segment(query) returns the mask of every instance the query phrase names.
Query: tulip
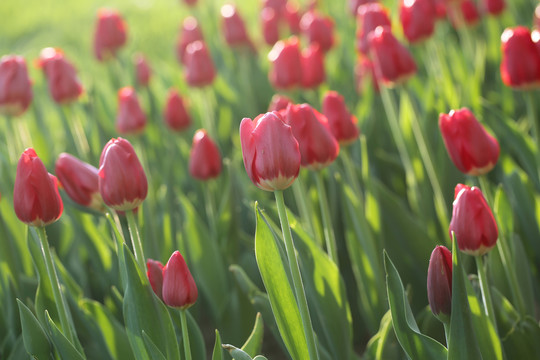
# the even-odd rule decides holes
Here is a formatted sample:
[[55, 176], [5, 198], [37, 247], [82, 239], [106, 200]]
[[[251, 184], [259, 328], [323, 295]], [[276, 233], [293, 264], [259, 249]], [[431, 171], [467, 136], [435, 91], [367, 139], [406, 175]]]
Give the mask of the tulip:
[[205, 43], [201, 41], [195, 41], [186, 47], [185, 62], [185, 79], [190, 86], [201, 87], [208, 85], [212, 83], [216, 75], [214, 64]]
[[526, 89], [540, 87], [540, 51], [531, 37], [531, 33], [528, 28], [521, 26], [512, 28], [507, 28], [503, 33], [501, 37], [502, 45], [502, 61], [500, 67], [501, 75], [504, 85], [519, 89]]
[[103, 61], [115, 56], [116, 52], [126, 43], [127, 38], [126, 29], [126, 25], [120, 14], [116, 11], [111, 9], [99, 9], [94, 36], [94, 51], [95, 55], [99, 61]]
[[417, 43], [431, 37], [434, 31], [436, 16], [436, 9], [433, 0], [402, 0], [400, 7], [400, 18], [404, 34], [407, 39], [410, 43]]
[[533, 25], [536, 29], [540, 29], [540, 2], [536, 7], [534, 12], [533, 19]]
[[[451, 22], [454, 27], [457, 28], [461, 27], [463, 24], [459, 22], [463, 21], [465, 26], [472, 26], [477, 24], [480, 19], [480, 15], [475, 3], [471, 0], [464, 0], [457, 6], [452, 8], [449, 12]], [[461, 19], [457, 13], [457, 12], [461, 11]]]
[[167, 97], [166, 106], [164, 113], [164, 119], [167, 126], [171, 129], [175, 131], [181, 131], [186, 129], [190, 126], [191, 122], [191, 118], [187, 111], [183, 100], [175, 89], [170, 89]]
[[76, 71], [72, 64], [68, 62], [61, 50], [48, 47], [42, 50], [40, 54], [40, 58], [37, 62], [38, 66], [42, 68], [47, 79], [49, 91], [54, 101], [58, 103], [67, 103], [77, 99], [83, 93], [83, 88], [77, 76]]
[[298, 140], [301, 156], [301, 165], [309, 168], [313, 170], [319, 170], [327, 166], [335, 160], [339, 152], [339, 144], [330, 131], [326, 117], [318, 112], [307, 104], [295, 105], [290, 104], [286, 110], [285, 122], [291, 126], [294, 137]]
[[58, 190], [58, 182], [55, 176], [48, 173], [43, 163], [33, 148], [28, 148], [22, 153], [17, 166], [13, 197], [14, 209], [17, 216], [21, 221], [30, 226], [42, 227], [51, 224], [59, 219], [63, 211], [63, 203]]
[[245, 117], [240, 124], [240, 135], [243, 159], [246, 171], [254, 184], [261, 189], [269, 191], [283, 190], [289, 187], [297, 177], [299, 173], [301, 158], [298, 142], [293, 135], [291, 127], [284, 123], [282, 116], [277, 112], [271, 112], [257, 116], [253, 121]]
[[292, 103], [291, 99], [290, 99], [286, 96], [278, 94], [275, 94], [272, 98], [271, 102], [268, 109], [268, 112], [284, 110], [286, 109], [289, 103]]
[[480, 189], [476, 187], [470, 187], [462, 184], [458, 184], [455, 189], [455, 199], [453, 203], [453, 213], [449, 228], [450, 237], [453, 231], [460, 251], [470, 255], [477, 256], [482, 255], [489, 251], [496, 243], [498, 236], [498, 229], [493, 215]]
[[446, 148], [453, 162], [458, 169], [464, 173], [470, 175], [481, 175], [490, 171], [496, 164], [499, 156], [500, 148], [496, 139], [487, 133], [483, 126], [478, 121], [470, 110], [466, 108], [458, 110], [453, 110], [448, 114], [441, 114], [439, 117], [439, 125]]
[[358, 11], [358, 8], [362, 5], [370, 3], [374, 3], [378, 1], [379, 0], [348, 0], [348, 8], [350, 12], [353, 16], [356, 16]]
[[150, 80], [151, 74], [151, 69], [144, 55], [140, 54], [136, 54], [134, 58], [135, 67], [136, 73], [136, 80], [137, 84], [144, 87], [148, 86]]
[[355, 141], [359, 135], [359, 130], [357, 126], [357, 118], [348, 111], [343, 96], [334, 91], [328, 91], [325, 95], [323, 101], [323, 113], [328, 120], [328, 124], [331, 132], [340, 145], [346, 145]]
[[261, 13], [261, 17], [262, 31], [265, 42], [269, 45], [274, 45], [278, 41], [280, 36], [279, 33], [279, 19], [274, 9], [268, 7], [264, 7]]
[[427, 289], [429, 305], [433, 314], [441, 321], [445, 323], [449, 323], [451, 312], [452, 288], [452, 254], [445, 246], [436, 246], [431, 255], [429, 263], [427, 279]]
[[146, 125], [146, 116], [141, 107], [135, 91], [132, 87], [123, 87], [118, 92], [118, 102], [119, 106], [116, 121], [116, 130], [121, 134], [137, 134], [143, 131]]
[[177, 58], [181, 64], [185, 64], [185, 57], [187, 46], [191, 43], [197, 41], [203, 41], [203, 35], [197, 20], [193, 16], [189, 16], [184, 19], [181, 32], [178, 40], [176, 46], [176, 52]]
[[179, 251], [175, 251], [171, 256], [162, 272], [163, 277], [162, 290], [162, 295], [164, 303], [169, 306], [182, 309], [186, 309], [193, 305], [197, 299], [198, 295], [197, 287], [184, 259]]
[[56, 161], [55, 172], [62, 187], [73, 201], [78, 204], [98, 211], [103, 211], [103, 201], [99, 189], [99, 182], [98, 169], [91, 165], [86, 163], [67, 153], [61, 153]]
[[281, 18], [285, 12], [288, 1], [289, 0], [263, 0], [262, 3], [262, 7], [265, 8], [270, 8], [275, 11], [279, 18]]
[[120, 137], [111, 139], [105, 146], [101, 155], [100, 162], [100, 167], [98, 172], [99, 180], [99, 190], [106, 205], [118, 211], [126, 211], [136, 209], [142, 202], [146, 198], [148, 187], [146, 176], [141, 164], [131, 144], [125, 139]]
[[235, 6], [230, 4], [227, 4], [221, 7], [221, 14], [223, 22], [223, 30], [224, 36], [226, 41], [229, 46], [246, 46], [251, 47], [253, 46], [250, 39], [248, 37], [244, 20], [240, 16]]
[[192, 7], [196, 5], [198, 0], [183, 0], [184, 3], [189, 6]]
[[369, 42], [377, 76], [381, 80], [388, 86], [392, 86], [405, 81], [416, 73], [417, 68], [414, 60], [409, 52], [394, 36], [389, 28], [378, 26], [369, 36]]
[[301, 83], [303, 88], [314, 88], [322, 84], [325, 80], [324, 54], [317, 43], [313, 43], [306, 49], [302, 51], [301, 56], [302, 75], [302, 79]]
[[370, 43], [369, 45], [368, 35], [379, 26], [391, 26], [391, 24], [387, 9], [382, 5], [378, 3], [368, 3], [359, 7], [358, 6], [357, 19], [357, 31], [356, 35], [357, 39], [357, 48], [359, 52], [368, 56]]
[[280, 89], [289, 89], [301, 84], [302, 78], [302, 71], [301, 58], [298, 39], [296, 37], [292, 37], [287, 40], [282, 40], [277, 42], [269, 53], [268, 57], [272, 64], [269, 74], [269, 79], [273, 86]]
[[218, 148], [214, 141], [210, 137], [205, 130], [201, 129], [195, 133], [193, 140], [189, 163], [189, 171], [191, 176], [199, 180], [207, 180], [218, 177], [221, 172], [221, 156]]
[[505, 9], [506, 8], [506, 4], [504, 0], [482, 0], [481, 3], [481, 7], [484, 12], [488, 14], [496, 16], [496, 15], [500, 15]]
[[10, 116], [17, 116], [22, 114], [29, 106], [33, 97], [31, 85], [25, 60], [23, 57], [14, 55], [5, 55], [0, 58], [0, 114], [4, 114]]
[[327, 52], [334, 44], [334, 38], [333, 31], [334, 25], [331, 19], [327, 17], [323, 17], [314, 11], [307, 11], [302, 17], [300, 23], [300, 29], [307, 37], [310, 44], [318, 44], [323, 52]]
[[300, 34], [301, 30], [300, 26], [301, 16], [299, 8], [297, 4], [291, 2], [287, 2], [285, 9], [285, 19], [289, 27], [291, 34]]
[[147, 276], [151, 285], [152, 289], [157, 296], [163, 301], [162, 289], [163, 287], [163, 269], [164, 267], [162, 263], [156, 260], [148, 259], [146, 264], [147, 266]]

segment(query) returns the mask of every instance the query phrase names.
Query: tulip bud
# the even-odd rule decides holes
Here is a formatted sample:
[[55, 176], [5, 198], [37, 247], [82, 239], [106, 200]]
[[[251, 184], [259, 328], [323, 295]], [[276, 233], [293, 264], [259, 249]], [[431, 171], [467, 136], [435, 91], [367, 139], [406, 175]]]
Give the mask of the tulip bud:
[[330, 131], [327, 118], [307, 104], [295, 105], [290, 104], [286, 110], [285, 122], [291, 126], [294, 137], [298, 140], [301, 156], [301, 165], [313, 170], [319, 170], [327, 166], [335, 160], [339, 152], [339, 144]]
[[299, 34], [301, 31], [300, 25], [301, 17], [300, 11], [298, 5], [291, 2], [287, 2], [285, 9], [285, 19], [289, 27], [291, 34]]
[[27, 225], [40, 227], [48, 225], [58, 220], [63, 212], [63, 203], [59, 194], [56, 177], [48, 173], [43, 163], [36, 153], [33, 148], [28, 148], [22, 153], [17, 166], [13, 197], [14, 209], [18, 218]]
[[358, 8], [362, 5], [370, 3], [374, 3], [378, 1], [379, 0], [348, 0], [348, 8], [350, 12], [353, 16], [356, 16], [358, 11]]
[[481, 175], [490, 171], [496, 164], [499, 156], [500, 148], [496, 139], [487, 133], [482, 125], [478, 121], [470, 110], [466, 108], [458, 110], [453, 110], [448, 114], [440, 114], [439, 119], [439, 125], [446, 148], [453, 162], [458, 169], [464, 173], [470, 175]]
[[369, 43], [377, 76], [381, 80], [388, 86], [393, 86], [396, 84], [402, 83], [415, 74], [417, 69], [415, 62], [408, 50], [397, 40], [388, 27], [383, 27], [379, 26], [369, 34]]
[[452, 254], [445, 246], [436, 246], [431, 255], [428, 268], [427, 285], [428, 300], [432, 313], [441, 321], [449, 324], [451, 312], [452, 288]]
[[185, 64], [185, 58], [187, 46], [191, 43], [197, 41], [203, 41], [203, 35], [197, 20], [193, 16], [189, 16], [184, 19], [181, 32], [178, 40], [176, 46], [176, 52], [177, 58], [180, 63]]
[[326, 17], [323, 17], [314, 11], [307, 11], [302, 17], [300, 23], [300, 29], [307, 37], [310, 44], [318, 44], [323, 52], [327, 52], [334, 45], [334, 38], [333, 31], [334, 25], [331, 19]]
[[273, 9], [281, 18], [282, 15], [285, 11], [288, 0], [262, 0], [262, 7], [265, 8], [269, 8]]
[[357, 47], [358, 51], [365, 55], [369, 55], [369, 45], [368, 35], [379, 26], [391, 26], [391, 24], [387, 9], [379, 3], [374, 2], [359, 6], [357, 14], [357, 31], [356, 35], [357, 39]]
[[287, 40], [282, 40], [277, 42], [269, 53], [268, 57], [272, 64], [269, 74], [269, 79], [273, 86], [279, 89], [289, 89], [301, 84], [302, 78], [302, 71], [301, 58], [298, 40], [296, 37], [292, 37]]
[[235, 6], [230, 4], [227, 4], [221, 7], [221, 14], [223, 22], [223, 28], [224, 36], [226, 41], [229, 46], [246, 46], [251, 47], [253, 46], [250, 39], [248, 37], [244, 21], [240, 16]]
[[299, 173], [301, 157], [298, 142], [294, 137], [290, 126], [284, 123], [282, 116], [277, 112], [271, 112], [257, 116], [253, 121], [245, 117], [240, 124], [240, 135], [244, 165], [249, 177], [256, 186], [266, 191], [283, 190], [289, 187], [297, 177]]
[[186, 129], [190, 126], [191, 122], [191, 118], [186, 109], [183, 100], [175, 89], [170, 89], [167, 97], [166, 106], [164, 113], [164, 119], [167, 126], [171, 129], [175, 131], [181, 131]]
[[431, 37], [434, 31], [436, 18], [436, 9], [433, 0], [402, 0], [400, 7], [400, 18], [404, 34], [407, 39], [410, 43], [417, 43]]
[[116, 130], [121, 134], [137, 134], [142, 132], [146, 125], [146, 116], [141, 107], [135, 91], [132, 87], [123, 87], [118, 92], [118, 102], [119, 106], [116, 121]]
[[458, 184], [455, 189], [455, 199], [453, 203], [453, 213], [449, 228], [450, 236], [453, 231], [460, 251], [470, 255], [477, 256], [482, 255], [489, 251], [496, 243], [498, 236], [498, 229], [493, 215], [480, 189], [476, 187], [470, 187], [462, 184]]
[[150, 80], [151, 74], [151, 69], [146, 58], [140, 53], [135, 55], [134, 59], [136, 74], [136, 80], [137, 84], [144, 87], [148, 86]]
[[301, 55], [302, 77], [302, 88], [313, 88], [317, 87], [322, 84], [325, 80], [324, 54], [321, 50], [318, 44], [313, 43], [306, 49], [302, 51]]
[[278, 94], [275, 94], [272, 98], [270, 105], [269, 104], [268, 112], [278, 111], [286, 109], [289, 103], [293, 102], [286, 96]]
[[343, 96], [334, 91], [328, 91], [325, 95], [323, 101], [323, 113], [328, 120], [328, 124], [331, 132], [340, 145], [346, 145], [355, 141], [359, 135], [359, 131], [357, 125], [357, 118], [348, 111]]
[[83, 88], [72, 64], [68, 62], [61, 50], [48, 47], [42, 50], [37, 65], [42, 68], [47, 79], [49, 91], [54, 101], [58, 103], [67, 103], [77, 99], [83, 91]]
[[536, 7], [534, 12], [533, 19], [533, 25], [536, 29], [540, 29], [540, 2]]
[[208, 85], [212, 83], [216, 75], [214, 64], [205, 43], [201, 41], [195, 41], [187, 46], [185, 60], [185, 77], [187, 82], [190, 86], [201, 87]]
[[504, 0], [482, 0], [481, 3], [481, 7], [484, 13], [485, 13], [496, 16], [501, 14], [505, 9], [506, 8], [506, 4]]
[[197, 287], [184, 259], [179, 251], [175, 251], [171, 256], [165, 267], [163, 269], [163, 275], [162, 294], [164, 303], [169, 306], [182, 309], [186, 309], [193, 305], [197, 299], [198, 295]]
[[147, 276], [153, 291], [162, 301], [163, 299], [162, 291], [163, 285], [163, 269], [164, 267], [162, 263], [156, 260], [148, 259], [146, 265], [147, 263]]
[[125, 22], [117, 11], [110, 9], [99, 9], [94, 36], [94, 51], [95, 55], [99, 61], [103, 61], [115, 56], [116, 52], [125, 44], [127, 39]]
[[513, 28], [507, 28], [503, 33], [501, 37], [502, 45], [502, 60], [500, 68], [503, 83], [507, 86], [519, 89], [528, 89], [540, 86], [540, 52], [536, 46], [531, 36], [531, 33], [528, 28], [521, 26]]
[[99, 184], [98, 169], [90, 165], [67, 153], [61, 153], [56, 161], [55, 172], [62, 187], [73, 201], [78, 204], [99, 211], [104, 211], [103, 201], [99, 189]]
[[192, 7], [196, 5], [198, 0], [183, 0], [184, 3], [189, 6]]
[[278, 41], [280, 36], [279, 33], [279, 19], [274, 9], [268, 7], [264, 7], [261, 13], [261, 17], [262, 31], [265, 42], [269, 45], [274, 45]]
[[[451, 8], [448, 12], [449, 17], [452, 24], [455, 28], [459, 28], [462, 26], [473, 26], [477, 24], [480, 19], [480, 15], [475, 3], [471, 0], [463, 0], [460, 4]], [[461, 12], [460, 17], [457, 12]]]
[[25, 60], [23, 57], [14, 55], [5, 55], [0, 58], [0, 114], [15, 116], [21, 115], [30, 105], [33, 95], [31, 85]]
[[99, 190], [106, 205], [116, 210], [122, 211], [135, 210], [142, 202], [146, 198], [148, 187], [146, 176], [141, 164], [131, 144], [126, 139], [120, 138], [110, 140], [105, 146], [101, 155], [99, 173]]
[[218, 177], [221, 172], [221, 156], [218, 147], [210, 137], [205, 130], [201, 129], [195, 133], [193, 140], [189, 163], [189, 171], [191, 176], [202, 181]]

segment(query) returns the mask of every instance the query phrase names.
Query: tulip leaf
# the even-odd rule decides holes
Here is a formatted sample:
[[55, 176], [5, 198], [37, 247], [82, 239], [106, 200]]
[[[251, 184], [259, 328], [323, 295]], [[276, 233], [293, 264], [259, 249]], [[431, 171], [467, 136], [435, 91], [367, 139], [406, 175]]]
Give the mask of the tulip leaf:
[[157, 347], [144, 330], [142, 332], [142, 336], [145, 347], [151, 359], [160, 360], [166, 360], [166, 359], [162, 353]]
[[46, 335], [45, 331], [30, 309], [23, 304], [18, 298], [17, 300], [22, 328], [22, 334], [25, 348], [28, 354], [38, 359], [46, 359], [50, 358], [51, 350], [51, 345], [47, 335]]
[[425, 360], [447, 359], [447, 351], [445, 347], [435, 340], [421, 333], [415, 320], [401, 280], [397, 270], [385, 251], [384, 263], [386, 272], [388, 299], [391, 312], [393, 325], [396, 336], [402, 348], [410, 359], [420, 360], [427, 359]]
[[264, 331], [264, 326], [262, 318], [261, 313], [257, 313], [254, 326], [252, 331], [250, 335], [244, 344], [244, 345], [240, 348], [251, 356], [255, 356], [261, 350]]
[[375, 360], [396, 359], [403, 358], [403, 351], [399, 345], [395, 336], [395, 332], [393, 331], [391, 310], [388, 310], [381, 320], [379, 330], [369, 341], [363, 357], [367, 360]]
[[268, 360], [267, 358], [261, 355], [257, 355], [257, 356], [252, 359], [254, 360]]
[[221, 338], [218, 330], [216, 328], [215, 332], [216, 336], [214, 347], [213, 349], [212, 360], [223, 360], [223, 351], [222, 345]]
[[280, 333], [285, 345], [293, 360], [301, 360], [310, 358], [305, 337], [303, 326], [298, 307], [293, 291], [289, 282], [286, 269], [279, 252], [278, 244], [264, 216], [257, 207], [256, 212], [257, 222], [255, 240], [255, 249], [256, 259], [263, 282], [267, 291], [273, 313]]
[[222, 345], [224, 349], [226, 349], [233, 358], [235, 360], [253, 360], [251, 356], [242, 350], [237, 348], [232, 345], [228, 344], [223, 344], [225, 345]]
[[51, 339], [53, 343], [55, 348], [59, 354], [62, 359], [68, 359], [73, 360], [86, 359], [86, 357], [78, 351], [75, 347], [65, 336], [60, 330], [54, 322], [46, 310], [45, 314], [51, 335]]

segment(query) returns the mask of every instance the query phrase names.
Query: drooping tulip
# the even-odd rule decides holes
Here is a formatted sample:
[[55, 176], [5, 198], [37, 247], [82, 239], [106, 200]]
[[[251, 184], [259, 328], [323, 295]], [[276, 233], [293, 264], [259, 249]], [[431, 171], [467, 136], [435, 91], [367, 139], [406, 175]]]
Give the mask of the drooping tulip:
[[215, 143], [207, 133], [205, 130], [201, 129], [195, 133], [190, 154], [189, 167], [189, 171], [191, 176], [199, 180], [205, 181], [219, 176], [222, 168], [220, 151]]
[[276, 43], [270, 52], [268, 57], [272, 64], [269, 74], [269, 80], [274, 87], [280, 89], [289, 89], [300, 85], [302, 80], [302, 73], [301, 56], [299, 48], [299, 43], [297, 37], [292, 37], [287, 40], [281, 40]]
[[324, 95], [323, 102], [323, 113], [328, 120], [328, 124], [331, 132], [338, 142], [342, 145], [346, 145], [355, 141], [359, 135], [359, 130], [357, 126], [357, 118], [348, 111], [343, 96], [335, 91], [329, 91]]
[[318, 44], [323, 52], [327, 52], [334, 45], [334, 25], [331, 18], [325, 17], [312, 10], [305, 13], [302, 17], [300, 23], [300, 29], [306, 36], [310, 44]]
[[436, 246], [431, 255], [428, 268], [427, 283], [427, 291], [429, 304], [433, 315], [443, 322], [448, 323], [450, 319], [451, 311], [452, 289], [452, 254], [445, 246]]
[[118, 109], [116, 121], [116, 130], [121, 134], [138, 134], [144, 130], [147, 121], [146, 116], [141, 107], [135, 91], [132, 87], [123, 87], [118, 92]]
[[176, 44], [176, 52], [177, 58], [181, 64], [185, 64], [185, 57], [187, 46], [193, 42], [198, 41], [202, 41], [204, 40], [202, 32], [200, 27], [196, 18], [191, 16], [189, 16], [184, 19], [177, 43]]
[[27, 225], [40, 227], [48, 225], [58, 220], [63, 212], [63, 203], [58, 190], [58, 182], [55, 176], [48, 173], [43, 163], [33, 148], [28, 148], [22, 153], [17, 166], [13, 196], [14, 211], [19, 219]]
[[65, 57], [61, 50], [49, 47], [42, 50], [37, 65], [42, 68], [47, 80], [49, 92], [56, 103], [67, 103], [75, 100], [83, 93], [83, 88], [74, 67]]
[[356, 35], [357, 43], [357, 48], [359, 52], [365, 55], [369, 55], [369, 42], [368, 35], [379, 26], [391, 26], [388, 10], [384, 6], [376, 2], [371, 3], [367, 3], [358, 7], [357, 16], [357, 31]]
[[540, 86], [540, 52], [533, 40], [529, 29], [523, 26], [505, 29], [501, 37], [502, 45], [502, 61], [500, 67], [501, 75], [504, 85], [518, 89], [530, 89]]
[[134, 57], [135, 70], [136, 80], [137, 84], [144, 87], [148, 86], [152, 73], [150, 66], [146, 58], [143, 54], [138, 53]]
[[303, 88], [314, 88], [320, 85], [325, 81], [326, 75], [324, 63], [324, 54], [317, 43], [312, 43], [308, 48], [304, 49], [301, 53], [302, 77], [301, 83]]
[[124, 46], [127, 40], [127, 27], [121, 16], [116, 10], [108, 9], [101, 9], [98, 11], [94, 37], [94, 51], [96, 58], [100, 61], [104, 61], [112, 57], [114, 57], [119, 49]]
[[201, 41], [195, 41], [187, 46], [185, 57], [185, 79], [190, 86], [199, 87], [203, 87], [212, 84], [216, 76], [216, 70], [208, 49], [205, 43]]
[[21, 115], [29, 106], [32, 100], [33, 95], [31, 82], [29, 78], [25, 59], [23, 57], [14, 55], [5, 55], [0, 58], [0, 114], [15, 116]]
[[165, 304], [171, 307], [186, 309], [193, 305], [196, 301], [198, 296], [198, 289], [186, 263], [179, 251], [175, 251], [172, 255], [163, 269], [162, 297]]
[[164, 267], [162, 263], [156, 260], [148, 259], [146, 265], [147, 263], [147, 276], [153, 291], [162, 301], [163, 299], [162, 291], [163, 285], [163, 269]]
[[418, 43], [430, 37], [434, 33], [436, 17], [436, 9], [433, 0], [402, 0], [400, 4], [400, 19], [404, 34], [407, 39], [410, 43]]
[[176, 90], [170, 88], [167, 98], [166, 105], [163, 117], [167, 126], [171, 129], [175, 131], [181, 131], [187, 129], [191, 124], [191, 118], [185, 107], [184, 102], [182, 98]]

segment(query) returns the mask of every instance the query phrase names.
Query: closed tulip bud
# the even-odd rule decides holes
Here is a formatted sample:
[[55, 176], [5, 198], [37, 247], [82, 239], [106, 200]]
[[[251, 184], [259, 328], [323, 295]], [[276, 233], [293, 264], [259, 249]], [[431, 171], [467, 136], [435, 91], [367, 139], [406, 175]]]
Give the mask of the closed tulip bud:
[[518, 89], [528, 89], [540, 86], [540, 51], [535, 44], [531, 36], [531, 33], [528, 28], [521, 26], [505, 29], [501, 37], [502, 45], [502, 61], [500, 67], [501, 75], [504, 85]]
[[95, 55], [99, 61], [103, 61], [115, 56], [116, 52], [126, 43], [127, 38], [126, 29], [126, 25], [120, 14], [116, 11], [111, 9], [99, 9], [94, 36], [94, 51]]
[[195, 133], [193, 140], [189, 163], [189, 171], [191, 176], [199, 180], [203, 181], [218, 177], [220, 175], [222, 167], [221, 162], [221, 156], [218, 148], [214, 141], [210, 137], [205, 130], [201, 129]]
[[396, 84], [402, 83], [415, 74], [417, 70], [416, 63], [407, 49], [397, 40], [388, 27], [384, 27], [378, 26], [369, 36], [370, 45], [376, 74], [387, 86], [393, 86]]
[[246, 27], [244, 21], [240, 16], [235, 6], [230, 4], [222, 5], [221, 12], [220, 10], [223, 23], [223, 30], [224, 36], [226, 41], [229, 46], [246, 46], [251, 47], [253, 46], [247, 34]]
[[83, 93], [83, 88], [73, 66], [65, 57], [61, 50], [48, 47], [42, 50], [37, 65], [42, 68], [48, 83], [48, 89], [54, 101], [58, 103], [67, 103], [77, 99]]
[[291, 2], [287, 2], [285, 9], [285, 19], [289, 27], [290, 32], [295, 35], [300, 34], [301, 30], [300, 26], [301, 16], [299, 8], [297, 4]]
[[458, 110], [453, 110], [448, 114], [440, 114], [439, 119], [439, 125], [445, 145], [450, 157], [457, 168], [462, 172], [468, 175], [481, 175], [490, 171], [496, 164], [499, 156], [500, 148], [496, 139], [488, 133], [478, 121], [470, 110], [466, 108]]
[[358, 7], [357, 16], [357, 31], [356, 35], [357, 41], [357, 48], [359, 52], [365, 55], [369, 55], [369, 42], [368, 35], [379, 26], [391, 26], [391, 24], [387, 9], [379, 3], [373, 2], [375, 3], [367, 3]]
[[268, 112], [284, 110], [287, 108], [288, 104], [292, 103], [291, 99], [286, 96], [278, 94], [273, 95], [273, 96], [269, 105]]
[[[456, 28], [463, 26], [474, 26], [479, 22], [480, 18], [480, 14], [476, 5], [472, 0], [463, 0], [458, 6], [454, 7], [448, 12], [452, 25]], [[460, 10], [461, 14], [459, 17], [456, 13]], [[460, 23], [462, 20], [464, 24]]]
[[477, 256], [482, 255], [489, 251], [496, 243], [498, 236], [498, 229], [493, 215], [480, 189], [476, 187], [470, 187], [462, 184], [458, 184], [455, 189], [455, 199], [453, 203], [453, 213], [449, 228], [450, 237], [453, 231], [460, 251], [470, 255]]
[[17, 166], [13, 197], [14, 209], [18, 218], [27, 225], [40, 227], [48, 225], [58, 220], [63, 212], [63, 203], [59, 194], [56, 177], [48, 173], [43, 163], [32, 148], [28, 148], [22, 153]]
[[274, 9], [269, 7], [265, 7], [261, 12], [261, 17], [262, 31], [264, 39], [267, 44], [272, 46], [278, 41], [280, 37], [279, 32], [279, 19]]
[[270, 8], [274, 10], [278, 16], [280, 18], [281, 18], [286, 10], [286, 6], [288, 2], [288, 0], [262, 0], [262, 7], [265, 8]]
[[179, 251], [175, 251], [171, 256], [163, 270], [163, 274], [162, 295], [164, 303], [169, 306], [182, 309], [186, 309], [193, 305], [196, 301], [198, 296], [198, 291], [194, 280], [184, 259]]
[[62, 187], [73, 201], [79, 205], [93, 209], [97, 211], [104, 211], [103, 201], [99, 189], [99, 182], [98, 169], [91, 165], [86, 163], [67, 153], [61, 153], [58, 158], [55, 165], [55, 172]]
[[334, 91], [328, 91], [325, 95], [323, 101], [323, 113], [328, 120], [328, 124], [331, 132], [340, 145], [346, 145], [355, 141], [359, 135], [359, 130], [357, 126], [357, 118], [348, 111], [343, 96]]
[[317, 87], [322, 84], [325, 80], [324, 54], [317, 43], [313, 43], [306, 49], [302, 51], [301, 55], [302, 77], [302, 88], [313, 88]]
[[496, 16], [499, 15], [505, 10], [506, 6], [506, 2], [503, 0], [482, 0], [481, 5], [483, 12], [492, 15]]
[[534, 12], [533, 19], [533, 24], [536, 29], [540, 29], [540, 2], [536, 7]]
[[375, 92], [379, 93], [380, 90], [379, 83], [375, 74], [375, 70], [372, 61], [366, 56], [360, 56], [357, 61], [355, 68], [355, 74], [358, 92], [363, 93], [368, 85], [371, 84]]
[[305, 13], [302, 17], [300, 23], [300, 29], [307, 37], [310, 44], [318, 44], [323, 52], [327, 52], [334, 45], [334, 24], [330, 18], [324, 17], [312, 10]]
[[197, 4], [198, 0], [183, 0], [183, 2], [187, 5], [191, 7], [195, 6]]
[[190, 86], [201, 87], [212, 84], [213, 81], [216, 75], [215, 67], [207, 47], [203, 41], [196, 41], [190, 44], [189, 44], [186, 50], [185, 65], [185, 79]]
[[116, 130], [121, 134], [137, 134], [142, 132], [146, 125], [146, 116], [141, 107], [135, 91], [132, 87], [124, 87], [118, 91], [118, 109], [116, 121]]
[[25, 60], [23, 57], [14, 55], [5, 55], [0, 58], [0, 114], [4, 114], [10, 116], [17, 116], [22, 114], [30, 105], [33, 95], [31, 85]]
[[147, 266], [147, 276], [153, 291], [162, 301], [163, 299], [162, 291], [163, 285], [163, 271], [164, 267], [162, 263], [156, 260], [148, 259], [146, 264]]
[[410, 43], [417, 43], [430, 37], [434, 33], [436, 17], [436, 9], [433, 0], [402, 0], [400, 7], [400, 18], [404, 34], [407, 39]]
[[290, 104], [286, 110], [285, 122], [291, 126], [294, 137], [298, 140], [301, 156], [301, 165], [313, 170], [319, 170], [327, 166], [334, 161], [339, 153], [339, 145], [337, 141], [330, 131], [326, 117], [318, 112], [307, 104], [295, 105]]
[[269, 74], [269, 80], [275, 88], [282, 89], [289, 89], [301, 84], [302, 78], [302, 72], [301, 57], [298, 40], [296, 37], [292, 37], [287, 40], [282, 40], [277, 42], [269, 53], [268, 57], [272, 64]]
[[175, 131], [181, 131], [187, 129], [191, 124], [191, 118], [185, 107], [183, 100], [176, 90], [172, 89], [168, 93], [164, 115], [164, 119], [167, 126], [171, 129]]
[[137, 84], [144, 87], [148, 86], [151, 76], [152, 72], [148, 62], [145, 57], [141, 54], [136, 54], [134, 58], [135, 68], [136, 74], [136, 80]]
[[428, 300], [432, 313], [441, 321], [449, 324], [451, 312], [452, 288], [452, 254], [445, 246], [436, 246], [431, 255], [428, 268], [427, 285]]
[[379, 0], [348, 0], [348, 8], [350, 12], [353, 16], [356, 16], [358, 11], [358, 8], [362, 5], [370, 3], [374, 3], [378, 1]]
[[147, 196], [148, 185], [146, 176], [143, 168], [131, 144], [126, 139], [120, 138], [110, 140], [105, 146], [102, 152], [100, 160], [100, 167], [98, 172], [99, 180], [99, 190], [106, 205], [116, 210], [123, 211], [133, 210], [137, 208]]
[[258, 187], [266, 191], [283, 190], [289, 187], [297, 177], [299, 173], [301, 158], [298, 142], [294, 137], [290, 126], [285, 124], [281, 115], [275, 111], [260, 115], [253, 120], [244, 117], [240, 125], [240, 137], [245, 168], [251, 180]]
[[198, 41], [203, 41], [203, 35], [197, 20], [193, 16], [188, 16], [183, 22], [181, 31], [176, 45], [176, 52], [177, 58], [180, 63], [185, 64], [185, 58], [187, 46], [193, 42]]

